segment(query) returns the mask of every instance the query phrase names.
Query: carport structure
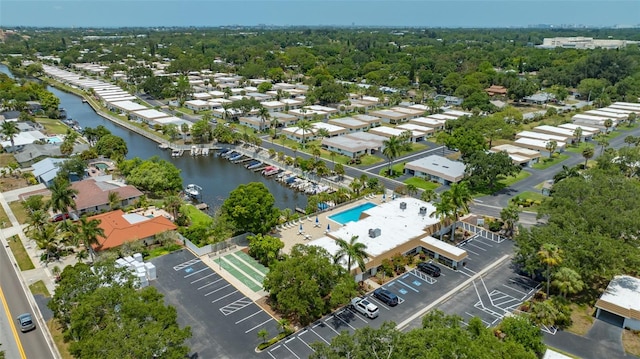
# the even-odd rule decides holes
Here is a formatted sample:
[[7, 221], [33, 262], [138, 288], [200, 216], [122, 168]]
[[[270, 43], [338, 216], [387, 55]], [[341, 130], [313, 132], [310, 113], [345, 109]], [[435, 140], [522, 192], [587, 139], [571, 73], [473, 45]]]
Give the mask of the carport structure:
[[597, 309], [596, 314], [596, 318], [611, 322], [615, 322], [624, 328], [629, 328], [633, 330], [640, 330], [640, 279], [631, 276], [623, 275], [613, 277], [605, 291], [595, 305]]

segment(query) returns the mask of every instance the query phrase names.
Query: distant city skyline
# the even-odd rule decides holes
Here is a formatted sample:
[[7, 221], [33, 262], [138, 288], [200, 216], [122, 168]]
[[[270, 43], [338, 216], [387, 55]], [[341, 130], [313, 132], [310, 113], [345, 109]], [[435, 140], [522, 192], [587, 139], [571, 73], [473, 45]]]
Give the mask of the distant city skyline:
[[490, 1], [484, 0], [346, 0], [235, 0], [116, 0], [112, 1], [96, 0], [0, 0], [0, 27], [28, 26], [33, 27], [180, 27], [195, 26], [200, 27], [237, 26], [352, 26], [417, 27], [527, 27], [538, 24], [593, 27], [636, 26], [640, 23], [640, 0], [607, 0], [591, 1], [571, 0], [549, 1], [511, 0]]

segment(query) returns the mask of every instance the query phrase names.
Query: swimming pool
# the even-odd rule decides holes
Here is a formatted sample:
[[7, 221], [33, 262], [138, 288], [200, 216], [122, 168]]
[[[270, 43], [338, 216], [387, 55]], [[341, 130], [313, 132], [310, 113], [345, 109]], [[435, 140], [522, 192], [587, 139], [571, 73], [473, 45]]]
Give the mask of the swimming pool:
[[108, 165], [104, 163], [98, 162], [100, 163], [95, 163], [92, 165], [99, 169], [104, 171], [108, 169]]
[[63, 141], [60, 137], [56, 136], [52, 136], [47, 138], [46, 139], [47, 143], [51, 144], [55, 144], [63, 142]]
[[367, 202], [357, 206], [328, 217], [330, 219], [343, 225], [350, 221], [357, 222], [360, 218], [361, 213], [367, 210], [376, 206], [377, 205], [369, 202]]

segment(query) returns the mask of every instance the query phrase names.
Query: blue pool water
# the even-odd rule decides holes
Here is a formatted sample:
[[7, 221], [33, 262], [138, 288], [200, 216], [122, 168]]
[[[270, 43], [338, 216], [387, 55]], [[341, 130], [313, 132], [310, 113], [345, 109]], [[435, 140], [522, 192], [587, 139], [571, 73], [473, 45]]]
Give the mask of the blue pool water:
[[62, 141], [63, 140], [59, 137], [57, 136], [54, 136], [46, 138], [46, 141], [51, 144], [61, 143]]
[[350, 221], [357, 222], [360, 218], [361, 213], [371, 208], [376, 206], [375, 204], [368, 202], [357, 206], [344, 211], [338, 213], [328, 218], [343, 225]]

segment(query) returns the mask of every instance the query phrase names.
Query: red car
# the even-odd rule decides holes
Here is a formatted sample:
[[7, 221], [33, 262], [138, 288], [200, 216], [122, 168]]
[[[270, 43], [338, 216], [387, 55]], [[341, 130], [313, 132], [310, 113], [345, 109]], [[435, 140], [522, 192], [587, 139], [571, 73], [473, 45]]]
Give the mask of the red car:
[[65, 220], [71, 218], [71, 217], [69, 213], [61, 213], [53, 216], [50, 221], [53, 222], [57, 222]]

